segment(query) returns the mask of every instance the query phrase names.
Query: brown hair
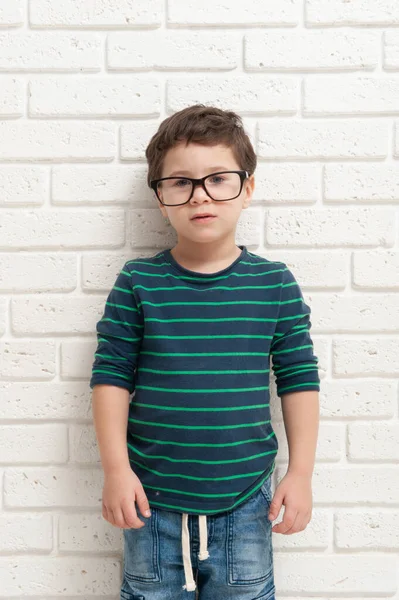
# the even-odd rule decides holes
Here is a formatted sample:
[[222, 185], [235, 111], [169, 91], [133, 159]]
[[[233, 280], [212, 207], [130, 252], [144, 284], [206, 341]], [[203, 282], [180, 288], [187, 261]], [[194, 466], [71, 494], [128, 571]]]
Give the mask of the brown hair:
[[250, 140], [244, 129], [241, 117], [233, 111], [229, 111], [202, 104], [197, 104], [185, 108], [165, 119], [160, 125], [157, 132], [152, 137], [146, 149], [145, 153], [148, 164], [147, 182], [149, 187], [151, 180], [161, 178], [164, 159], [167, 151], [182, 141], [187, 145], [191, 142], [210, 146], [221, 144], [230, 147], [240, 169], [247, 170], [250, 176], [254, 173], [257, 163], [257, 158]]

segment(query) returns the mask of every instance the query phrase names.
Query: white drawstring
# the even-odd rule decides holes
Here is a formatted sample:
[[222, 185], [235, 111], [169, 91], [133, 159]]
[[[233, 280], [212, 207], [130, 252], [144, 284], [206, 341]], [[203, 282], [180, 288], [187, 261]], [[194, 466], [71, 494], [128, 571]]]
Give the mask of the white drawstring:
[[[191, 559], [190, 543], [188, 525], [188, 513], [182, 513], [182, 547], [184, 571], [186, 584], [182, 587], [188, 591], [194, 591], [196, 588], [196, 584], [193, 575]], [[207, 526], [206, 515], [199, 515], [199, 528], [200, 550], [198, 556], [199, 560], [205, 560], [210, 556], [207, 547]]]

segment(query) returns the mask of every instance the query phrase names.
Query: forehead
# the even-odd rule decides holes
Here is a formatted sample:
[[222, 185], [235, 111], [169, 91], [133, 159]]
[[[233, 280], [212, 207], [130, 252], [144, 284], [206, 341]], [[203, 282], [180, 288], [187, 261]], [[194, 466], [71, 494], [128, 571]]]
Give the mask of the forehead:
[[185, 171], [185, 175], [200, 176], [206, 172], [211, 172], [214, 166], [222, 165], [228, 169], [239, 169], [239, 165], [236, 162], [231, 148], [221, 144], [209, 146], [193, 143], [189, 143], [186, 147], [185, 143], [181, 142], [167, 152], [164, 159], [162, 176], [168, 176], [169, 173], [176, 171]]

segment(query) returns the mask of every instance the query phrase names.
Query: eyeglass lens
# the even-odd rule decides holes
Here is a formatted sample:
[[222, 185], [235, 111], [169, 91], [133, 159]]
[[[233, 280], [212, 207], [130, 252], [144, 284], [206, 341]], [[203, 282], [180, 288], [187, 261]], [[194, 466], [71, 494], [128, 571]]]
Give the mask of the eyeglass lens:
[[[216, 175], [209, 176], [205, 181], [205, 187], [211, 197], [215, 200], [227, 200], [238, 196], [240, 190], [241, 182], [240, 175], [236, 173], [223, 172]], [[172, 205], [186, 202], [191, 194], [193, 184], [190, 180], [180, 177], [159, 181], [158, 188], [164, 203]]]

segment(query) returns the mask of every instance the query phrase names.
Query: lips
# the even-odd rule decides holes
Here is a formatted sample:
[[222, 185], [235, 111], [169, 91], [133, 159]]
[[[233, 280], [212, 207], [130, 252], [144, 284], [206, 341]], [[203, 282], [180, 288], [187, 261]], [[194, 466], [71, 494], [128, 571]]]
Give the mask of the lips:
[[208, 213], [202, 213], [204, 214], [198, 214], [193, 216], [195, 217], [192, 217], [192, 220], [204, 218], [209, 217], [215, 217], [215, 215]]

